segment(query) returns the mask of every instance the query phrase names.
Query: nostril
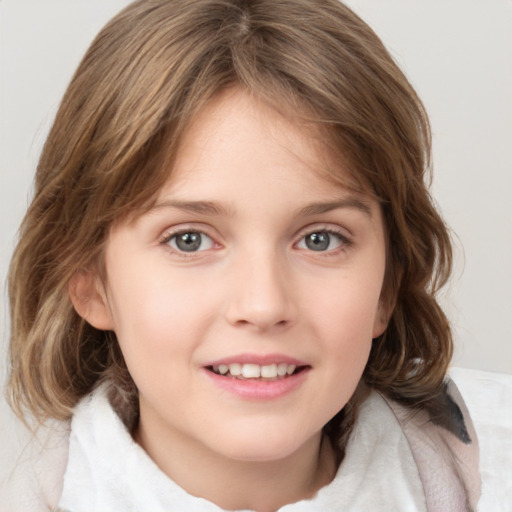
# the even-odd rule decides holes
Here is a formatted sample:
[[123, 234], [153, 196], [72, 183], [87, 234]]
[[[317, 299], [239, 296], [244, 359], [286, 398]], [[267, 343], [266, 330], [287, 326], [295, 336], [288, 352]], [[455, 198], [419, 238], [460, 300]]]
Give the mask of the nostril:
[[277, 320], [277, 321], [271, 318], [266, 318], [262, 316], [255, 316], [251, 319], [240, 318], [234, 321], [233, 325], [241, 327], [251, 327], [258, 330], [267, 330], [273, 328], [283, 328], [287, 327], [290, 323], [288, 319]]

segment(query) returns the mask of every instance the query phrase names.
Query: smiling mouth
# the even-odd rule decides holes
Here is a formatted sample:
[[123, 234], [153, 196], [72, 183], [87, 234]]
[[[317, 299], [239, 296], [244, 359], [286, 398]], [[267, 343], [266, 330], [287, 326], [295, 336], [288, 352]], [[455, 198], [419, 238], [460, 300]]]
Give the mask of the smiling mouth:
[[205, 367], [210, 371], [217, 375], [233, 379], [244, 380], [276, 381], [281, 380], [301, 372], [307, 368], [307, 366], [299, 366], [292, 364], [283, 363], [266, 365], [250, 364], [233, 363], [231, 364], [222, 364]]

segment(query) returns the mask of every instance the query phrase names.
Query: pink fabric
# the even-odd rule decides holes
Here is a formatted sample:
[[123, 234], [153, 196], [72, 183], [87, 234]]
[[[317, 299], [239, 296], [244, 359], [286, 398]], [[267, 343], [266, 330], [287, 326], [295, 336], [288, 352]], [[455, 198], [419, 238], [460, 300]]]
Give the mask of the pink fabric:
[[[453, 407], [457, 410], [453, 411], [447, 409], [439, 411], [439, 418], [433, 418], [426, 409], [414, 411], [384, 397], [395, 414], [409, 442], [424, 488], [428, 512], [475, 512], [480, 495], [481, 485], [479, 470], [479, 448], [476, 433], [467, 408], [455, 384], [450, 379], [447, 383], [446, 393], [453, 401]], [[461, 413], [461, 417], [452, 418], [454, 426], [452, 430], [443, 425], [445, 415], [457, 416]]]

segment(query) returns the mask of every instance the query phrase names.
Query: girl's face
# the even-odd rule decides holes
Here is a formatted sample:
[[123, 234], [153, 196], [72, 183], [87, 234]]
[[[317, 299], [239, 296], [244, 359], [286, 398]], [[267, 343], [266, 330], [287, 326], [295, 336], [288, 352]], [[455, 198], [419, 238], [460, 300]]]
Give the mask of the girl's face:
[[[379, 302], [385, 267], [385, 237], [380, 208], [374, 200], [327, 181], [315, 169], [335, 164], [316, 151], [311, 134], [300, 130], [241, 90], [229, 90], [219, 96], [198, 115], [186, 133], [172, 175], [151, 210], [112, 229], [105, 252], [106, 274], [103, 318], [95, 324], [114, 330], [140, 395], [140, 440], [151, 455], [158, 459], [158, 446], [165, 442], [177, 454], [188, 450], [237, 461], [275, 461], [296, 454], [320, 439], [322, 427], [349, 401], [365, 367], [373, 338], [381, 334], [385, 327]], [[339, 173], [350, 180], [349, 172], [340, 167]]]

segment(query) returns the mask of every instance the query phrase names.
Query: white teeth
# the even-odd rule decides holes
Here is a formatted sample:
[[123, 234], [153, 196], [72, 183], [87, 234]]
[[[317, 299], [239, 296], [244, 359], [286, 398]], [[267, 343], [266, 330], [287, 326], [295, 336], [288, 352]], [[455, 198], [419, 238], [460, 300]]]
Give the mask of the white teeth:
[[229, 372], [230, 372], [232, 376], [240, 376], [242, 373], [242, 365], [237, 363], [235, 363], [229, 365]]
[[275, 364], [276, 363], [261, 366], [256, 364], [247, 364], [233, 363], [228, 365], [222, 364], [213, 367], [213, 371], [221, 375], [229, 375], [232, 377], [236, 377], [248, 379], [259, 379], [260, 377], [266, 379], [273, 379], [285, 377], [293, 374], [296, 369], [296, 365], [283, 363]]
[[261, 377], [266, 378], [273, 378], [277, 377], [277, 366], [276, 364], [272, 364], [270, 365], [266, 365], [261, 367]]
[[242, 367], [242, 374], [244, 378], [259, 378], [261, 374], [260, 366], [255, 364], [244, 364]]
[[286, 363], [279, 363], [281, 364], [277, 365], [277, 375], [283, 377], [281, 376], [285, 376], [287, 374], [287, 370], [288, 366]]

